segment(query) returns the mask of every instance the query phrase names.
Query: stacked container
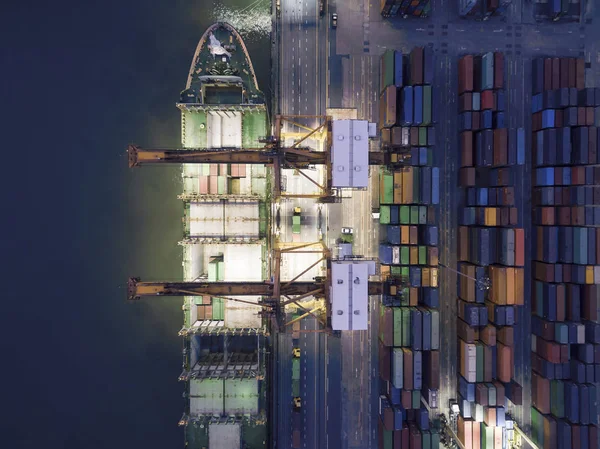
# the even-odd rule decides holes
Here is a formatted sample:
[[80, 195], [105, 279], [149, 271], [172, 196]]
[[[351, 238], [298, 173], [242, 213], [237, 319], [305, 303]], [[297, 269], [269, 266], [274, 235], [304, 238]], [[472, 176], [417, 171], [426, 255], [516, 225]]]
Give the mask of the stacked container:
[[459, 14], [460, 16], [475, 19], [484, 20], [492, 16], [498, 16], [503, 15], [508, 7], [513, 2], [510, 0], [458, 0]]
[[598, 446], [598, 426], [597, 390], [600, 379], [600, 218], [600, 176], [598, 150], [600, 112], [600, 89], [584, 88], [584, 60], [572, 58], [537, 58], [533, 63], [532, 132], [534, 229], [533, 233], [532, 352], [532, 437], [539, 447], [581, 448]]
[[458, 363], [458, 398], [460, 413], [458, 424], [458, 435], [465, 446], [476, 449], [481, 447], [501, 449], [506, 426], [505, 412], [508, 400], [519, 406], [521, 388], [514, 380], [514, 327], [517, 307], [524, 304], [524, 275], [525, 255], [524, 229], [519, 227], [522, 213], [515, 205], [515, 179], [521, 176], [525, 159], [524, 129], [510, 130], [505, 127], [504, 54], [497, 52], [490, 52], [483, 55], [466, 55], [459, 59], [459, 140], [461, 155], [460, 184], [463, 188], [463, 207], [459, 216], [458, 251], [459, 268], [457, 309]]
[[426, 18], [430, 13], [431, 7], [430, 0], [380, 0], [380, 9], [382, 17], [393, 17], [397, 16], [408, 17], [417, 17]]
[[[435, 136], [432, 112], [433, 54], [432, 47], [418, 47], [405, 57], [399, 52], [394, 53], [394, 78], [390, 74], [381, 76], [382, 82], [394, 82], [393, 87], [399, 92], [396, 98], [396, 123], [389, 132], [389, 143], [384, 149], [390, 153], [392, 164], [380, 172], [380, 219], [382, 240], [379, 254], [382, 276], [386, 280], [380, 308], [379, 358], [382, 393], [380, 412], [380, 447], [439, 447], [439, 434], [429, 429], [429, 411], [422, 404], [423, 398], [431, 410], [438, 407], [437, 398], [440, 381], [440, 320], [439, 316], [437, 207], [439, 203], [439, 168], [433, 166]], [[382, 69], [393, 59], [389, 54], [382, 57]], [[382, 116], [385, 122], [389, 115], [384, 112]], [[400, 156], [405, 163], [400, 164]], [[382, 131], [382, 140], [386, 140]]]
[[534, 14], [537, 20], [567, 21], [579, 21], [582, 9], [581, 8], [581, 0], [549, 0], [546, 2], [538, 2], [534, 3]]

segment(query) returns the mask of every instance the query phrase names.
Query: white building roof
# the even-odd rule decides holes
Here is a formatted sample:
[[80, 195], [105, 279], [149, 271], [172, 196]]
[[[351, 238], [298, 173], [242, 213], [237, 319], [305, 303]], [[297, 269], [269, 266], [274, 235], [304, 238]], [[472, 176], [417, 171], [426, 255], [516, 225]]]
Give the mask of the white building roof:
[[369, 270], [368, 263], [362, 262], [352, 262], [338, 261], [332, 262], [331, 277], [331, 322], [333, 330], [368, 330], [368, 282]]
[[332, 126], [332, 183], [333, 187], [341, 187], [365, 188], [368, 186], [369, 150], [369, 137], [368, 122], [364, 120], [334, 120]]

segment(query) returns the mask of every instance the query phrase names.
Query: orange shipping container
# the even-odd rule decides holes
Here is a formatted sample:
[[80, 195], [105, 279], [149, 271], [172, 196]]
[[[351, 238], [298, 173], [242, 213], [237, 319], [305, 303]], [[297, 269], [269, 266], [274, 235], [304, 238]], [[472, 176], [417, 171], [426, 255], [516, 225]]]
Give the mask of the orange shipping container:
[[484, 410], [484, 420], [485, 424], [489, 427], [496, 427], [496, 408], [494, 407], [486, 407]]
[[409, 252], [409, 261], [410, 265], [418, 265], [419, 261], [419, 247], [417, 246], [411, 246]]
[[519, 267], [524, 266], [524, 251], [525, 247], [524, 238], [524, 229], [518, 227], [515, 231], [515, 265]]
[[510, 383], [513, 360], [512, 352], [512, 348], [501, 343], [497, 343], [497, 375], [499, 380], [505, 383]]
[[439, 258], [438, 256], [439, 252], [437, 247], [428, 247], [428, 265], [433, 266], [437, 266], [439, 262]]
[[428, 268], [423, 268], [422, 271], [422, 287], [430, 287], [431, 281], [431, 276], [430, 269]]
[[401, 244], [406, 245], [408, 245], [410, 241], [409, 225], [402, 225], [400, 229], [401, 231]]
[[494, 428], [494, 449], [503, 449], [503, 428], [501, 427], [498, 427]]
[[506, 304], [511, 305], [515, 305], [515, 297], [516, 293], [515, 284], [515, 268], [507, 267], [506, 270], [506, 290], [507, 294], [506, 299]]
[[411, 287], [409, 291], [409, 305], [412, 306], [418, 306], [419, 288], [417, 287]]
[[473, 422], [472, 425], [472, 445], [473, 449], [480, 449], [481, 434], [480, 432], [481, 426], [479, 422]]
[[524, 305], [524, 268], [515, 268], [515, 305]]
[[403, 173], [402, 180], [402, 204], [409, 204], [413, 203], [413, 171], [412, 167], [407, 167], [406, 171]]
[[496, 346], [497, 336], [497, 331], [495, 326], [491, 325], [488, 325], [480, 331], [481, 338], [481, 342], [482, 341], [488, 346]]

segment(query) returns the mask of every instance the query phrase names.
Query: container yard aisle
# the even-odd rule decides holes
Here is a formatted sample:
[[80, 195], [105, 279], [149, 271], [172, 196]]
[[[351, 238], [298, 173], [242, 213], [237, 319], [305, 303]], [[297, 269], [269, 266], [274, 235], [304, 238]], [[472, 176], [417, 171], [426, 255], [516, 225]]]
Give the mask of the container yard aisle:
[[440, 263], [449, 266], [452, 270], [441, 268], [440, 273], [440, 339], [442, 343], [440, 367], [441, 375], [439, 398], [441, 411], [447, 407], [450, 399], [455, 399], [457, 370], [456, 319], [457, 313], [456, 302], [457, 276], [454, 271], [457, 267], [457, 238], [456, 238], [459, 202], [458, 171], [458, 148], [456, 132], [457, 126], [456, 114], [457, 106], [455, 89], [457, 77], [456, 54], [450, 54], [439, 51], [436, 56], [435, 88], [438, 92], [438, 103], [433, 105], [440, 107], [438, 126], [437, 149], [434, 153], [434, 165], [440, 167], [440, 199], [439, 219], [440, 233]]
[[528, 111], [531, 107], [531, 92], [526, 83], [531, 77], [531, 63], [525, 60], [522, 54], [515, 53], [507, 57], [506, 72], [506, 91], [509, 96], [508, 108], [509, 120], [509, 128], [525, 128], [525, 165], [515, 167], [515, 205], [520, 212], [520, 224], [524, 230], [525, 238], [525, 253], [523, 306], [517, 308], [516, 313], [514, 356], [515, 371], [514, 380], [522, 386], [522, 406], [514, 406], [509, 400], [509, 411], [522, 427], [530, 425], [531, 389], [531, 323], [532, 281], [532, 268], [531, 255], [533, 251], [531, 187], [532, 178], [531, 151], [527, 151], [531, 146], [531, 129]]
[[277, 340], [277, 363], [275, 369], [277, 376], [275, 380], [277, 385], [273, 387], [277, 389], [276, 400], [277, 406], [273, 415], [275, 420], [273, 428], [278, 430], [275, 435], [276, 447], [281, 448], [287, 448], [291, 447], [292, 425], [292, 363], [291, 358], [292, 348], [291, 335], [281, 333], [275, 336]]

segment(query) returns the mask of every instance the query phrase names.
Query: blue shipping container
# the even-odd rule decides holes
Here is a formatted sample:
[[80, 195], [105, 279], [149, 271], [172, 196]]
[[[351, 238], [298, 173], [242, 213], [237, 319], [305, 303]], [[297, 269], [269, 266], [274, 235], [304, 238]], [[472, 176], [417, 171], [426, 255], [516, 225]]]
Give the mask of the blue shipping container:
[[403, 56], [402, 51], [396, 50], [394, 54], [394, 83], [397, 88], [403, 87]]

